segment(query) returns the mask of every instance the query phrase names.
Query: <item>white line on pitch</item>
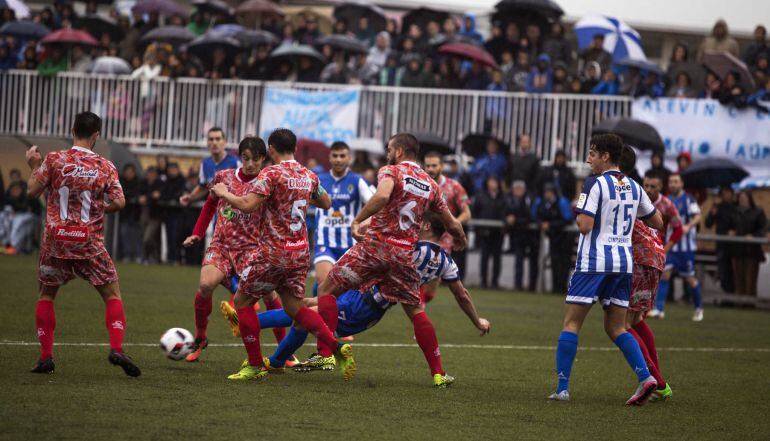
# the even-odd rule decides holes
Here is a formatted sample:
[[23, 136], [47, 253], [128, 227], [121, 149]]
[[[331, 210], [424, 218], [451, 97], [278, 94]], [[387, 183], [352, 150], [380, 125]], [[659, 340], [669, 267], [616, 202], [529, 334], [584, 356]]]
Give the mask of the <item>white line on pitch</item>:
[[[439, 345], [443, 348], [474, 349], [511, 350], [553, 351], [557, 348], [550, 346], [524, 345], [493, 345], [471, 344], [453, 344], [449, 343]], [[770, 353], [770, 348], [740, 348], [718, 347], [665, 347], [657, 349], [661, 351], [672, 352], [736, 352], [759, 353]], [[355, 347], [394, 348], [415, 348], [417, 344], [403, 343], [354, 343]], [[83, 342], [77, 343], [67, 342], [57, 343], [56, 346], [108, 347], [109, 343], [95, 343]], [[0, 346], [38, 346], [39, 342], [15, 341], [0, 341]], [[616, 351], [617, 347], [597, 347], [587, 346], [578, 348], [583, 351]], [[135, 347], [157, 347], [158, 343], [124, 343], [124, 346]], [[212, 343], [209, 347], [242, 347], [242, 343], [226, 343], [222, 344]], [[276, 343], [264, 343], [263, 346], [276, 346]]]

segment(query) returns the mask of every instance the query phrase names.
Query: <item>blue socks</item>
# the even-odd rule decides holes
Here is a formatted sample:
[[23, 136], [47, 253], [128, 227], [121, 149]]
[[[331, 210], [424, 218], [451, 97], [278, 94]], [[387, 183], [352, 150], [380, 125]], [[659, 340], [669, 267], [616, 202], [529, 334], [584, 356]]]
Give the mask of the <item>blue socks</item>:
[[696, 308], [700, 308], [702, 307], [702, 303], [701, 290], [700, 284], [699, 284], [695, 287], [690, 287], [690, 291], [693, 301], [694, 307]]
[[313, 283], [312, 294], [313, 297], [317, 297], [318, 295], [318, 286], [319, 286], [317, 281]]
[[637, 376], [639, 383], [651, 375], [650, 374], [640, 347], [632, 334], [626, 332], [615, 338], [615, 343], [622, 352], [626, 360]]
[[298, 330], [292, 325], [286, 337], [281, 342], [272, 356], [269, 357], [270, 364], [274, 367], [283, 367], [288, 359], [303, 345], [308, 336], [308, 332], [304, 330]]
[[257, 314], [260, 322], [261, 329], [270, 328], [280, 328], [292, 326], [292, 318], [282, 309], [273, 309], [275, 310], [270, 310]]
[[660, 280], [656, 300], [656, 308], [660, 311], [664, 311], [667, 295], [669, 290], [670, 282], [669, 280]]
[[238, 276], [232, 276], [230, 280], [230, 283], [229, 290], [231, 294], [235, 294], [237, 292], [239, 285], [239, 280]]
[[568, 389], [571, 370], [576, 356], [578, 345], [578, 335], [572, 332], [564, 331], [559, 336], [556, 354], [556, 368], [558, 381], [557, 394]]

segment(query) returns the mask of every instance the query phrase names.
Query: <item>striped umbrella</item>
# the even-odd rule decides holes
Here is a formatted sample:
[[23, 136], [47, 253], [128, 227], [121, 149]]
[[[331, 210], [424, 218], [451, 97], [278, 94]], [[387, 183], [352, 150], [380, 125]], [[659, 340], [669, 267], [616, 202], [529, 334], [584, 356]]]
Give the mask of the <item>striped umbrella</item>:
[[596, 15], [590, 15], [584, 17], [576, 23], [574, 27], [578, 42], [579, 47], [583, 49], [589, 46], [595, 35], [600, 34], [604, 36], [604, 49], [612, 55], [615, 61], [626, 59], [646, 60], [646, 58], [639, 33], [623, 22], [616, 18]]

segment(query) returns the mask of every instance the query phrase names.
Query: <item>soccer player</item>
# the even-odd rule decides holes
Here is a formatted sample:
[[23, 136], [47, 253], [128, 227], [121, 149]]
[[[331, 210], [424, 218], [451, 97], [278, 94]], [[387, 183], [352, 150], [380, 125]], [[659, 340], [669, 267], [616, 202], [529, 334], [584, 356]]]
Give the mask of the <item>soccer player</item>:
[[[426, 154], [423, 163], [423, 168], [440, 187], [442, 194], [451, 214], [462, 224], [466, 224], [471, 218], [471, 210], [467, 193], [460, 183], [443, 175], [443, 171], [444, 165], [443, 158], [438, 152], [432, 151]], [[436, 282], [423, 286], [421, 292], [421, 298], [426, 303], [430, 302], [436, 294], [438, 283]], [[451, 254], [452, 248], [452, 236], [446, 232], [440, 239], [441, 248], [448, 254]], [[465, 259], [464, 251], [459, 251], [459, 259]]]
[[194, 188], [192, 192], [183, 194], [179, 200], [180, 204], [185, 206], [206, 196], [209, 192], [209, 188], [215, 177], [218, 172], [231, 169], [235, 169], [241, 166], [238, 158], [227, 153], [225, 149], [226, 143], [226, 139], [224, 131], [219, 127], [211, 127], [207, 133], [207, 146], [211, 156], [202, 160], [199, 169], [199, 179], [198, 186]]
[[56, 325], [54, 303], [59, 287], [78, 276], [94, 286], [105, 302], [105, 322], [109, 337], [110, 349], [108, 360], [110, 364], [120, 366], [128, 376], [137, 377], [141, 375], [140, 369], [122, 349], [126, 320], [116, 270], [103, 242], [103, 220], [105, 213], [117, 212], [125, 206], [125, 200], [116, 169], [111, 162], [92, 151], [101, 130], [102, 120], [90, 111], [76, 114], [72, 129], [73, 145], [70, 149], [49, 153], [43, 160], [36, 146], [32, 146], [26, 153], [27, 162], [32, 172], [28, 182], [28, 196], [35, 199], [47, 190], [47, 211], [40, 252], [38, 277], [40, 288], [36, 311], [36, 329], [41, 348], [40, 358], [31, 373], [53, 373], [55, 369], [53, 354], [54, 331]]
[[318, 292], [316, 287], [324, 280], [334, 264], [355, 243], [350, 230], [350, 224], [366, 202], [371, 198], [372, 192], [365, 180], [355, 173], [351, 172], [349, 168], [351, 157], [349, 145], [339, 141], [332, 144], [330, 150], [330, 158], [331, 170], [318, 176], [321, 186], [329, 192], [332, 202], [332, 207], [327, 210], [316, 208], [316, 240], [314, 257], [315, 275], [314, 293]]
[[304, 306], [305, 284], [310, 258], [307, 229], [305, 220], [308, 203], [326, 210], [331, 207], [331, 199], [319, 182], [316, 175], [294, 160], [296, 137], [290, 130], [281, 128], [272, 132], [268, 140], [269, 154], [274, 164], [262, 170], [254, 184], [244, 196], [238, 196], [230, 192], [223, 183], [217, 183], [211, 188], [215, 195], [244, 213], [250, 213], [262, 208], [261, 220], [257, 227], [261, 234], [259, 247], [251, 257], [250, 264], [240, 275], [241, 282], [235, 297], [235, 305], [238, 318], [241, 337], [248, 355], [248, 364], [227, 378], [233, 380], [253, 380], [265, 378], [269, 372], [263, 364], [260, 343], [260, 323], [253, 311], [253, 306], [260, 298], [275, 291], [279, 293], [286, 312], [299, 324], [311, 332], [328, 348], [327, 356], [333, 353], [342, 369], [344, 380], [350, 380], [355, 372], [355, 362], [350, 344], [339, 344], [318, 313]]
[[[199, 288], [195, 295], [195, 312], [196, 336], [192, 351], [185, 359], [191, 362], [198, 361], [202, 351], [208, 346], [207, 330], [208, 318], [212, 310], [212, 295], [217, 286], [243, 271], [251, 261], [253, 254], [259, 246], [260, 233], [254, 226], [259, 224], [260, 212], [244, 213], [213, 195], [209, 195], [191, 235], [182, 243], [186, 248], [202, 240], [205, 235], [205, 231], [212, 218], [217, 213], [213, 240], [205, 252], [200, 275]], [[247, 194], [253, 185], [267, 155], [267, 149], [262, 138], [246, 136], [239, 145], [239, 155], [243, 166], [236, 169], [228, 169], [217, 172], [211, 184], [223, 183], [231, 193], [241, 196]], [[264, 298], [268, 310], [283, 308], [276, 294], [272, 293]], [[274, 332], [279, 344], [285, 335], [285, 330], [277, 327]], [[237, 323], [233, 329], [234, 336], [238, 336]]]
[[604, 325], [606, 333], [622, 352], [631, 368], [636, 373], [639, 384], [626, 405], [643, 405], [657, 386], [655, 379], [651, 376], [638, 344], [632, 335], [626, 331], [626, 309], [629, 303], [633, 265], [631, 246], [631, 234], [635, 218], [641, 218], [647, 225], [658, 229], [662, 228], [662, 220], [646, 194], [637, 183], [620, 173], [618, 166], [624, 142], [615, 134], [594, 135], [591, 139], [587, 162], [595, 176], [587, 178], [577, 204], [577, 223], [580, 234], [575, 272], [571, 278], [566, 298], [566, 306], [563, 330], [559, 337], [556, 354], [557, 390], [548, 399], [566, 401], [570, 399], [569, 390], [570, 373], [578, 348], [578, 334], [591, 307], [595, 302], [600, 301], [604, 309]]
[[[675, 173], [669, 176], [669, 188], [672, 201], [678, 212], [682, 222], [682, 238], [671, 248], [667, 255], [665, 270], [661, 279], [655, 308], [648, 316], [656, 318], [665, 318], [664, 310], [673, 270], [684, 279], [690, 288], [694, 306], [693, 321], [698, 322], [703, 320], [703, 311], [700, 286], [695, 275], [695, 253], [697, 249], [696, 241], [697, 227], [701, 218], [700, 208], [695, 198], [685, 192], [681, 175]], [[674, 234], [673, 230], [669, 229], [669, 235]]]
[[[415, 336], [420, 346], [437, 346], [435, 330], [420, 301], [419, 292], [420, 277], [412, 258], [412, 252], [426, 211], [433, 211], [453, 236], [455, 250], [462, 250], [467, 243], [461, 224], [451, 215], [436, 183], [415, 162], [419, 155], [419, 143], [412, 134], [400, 133], [391, 137], [388, 143], [387, 152], [388, 165], [381, 168], [378, 174], [378, 186], [375, 193], [351, 224], [351, 232], [358, 242], [339, 260], [319, 288], [318, 311], [330, 330], [337, 330], [338, 312], [336, 297], [351, 289], [358, 289], [364, 284], [377, 284], [383, 298], [389, 302], [401, 303], [404, 310], [413, 323]], [[320, 356], [328, 357], [329, 349], [324, 341], [318, 341], [318, 347]], [[360, 224], [372, 217], [365, 237], [359, 232]], [[434, 384], [451, 382], [451, 378], [445, 375], [434, 377]]]

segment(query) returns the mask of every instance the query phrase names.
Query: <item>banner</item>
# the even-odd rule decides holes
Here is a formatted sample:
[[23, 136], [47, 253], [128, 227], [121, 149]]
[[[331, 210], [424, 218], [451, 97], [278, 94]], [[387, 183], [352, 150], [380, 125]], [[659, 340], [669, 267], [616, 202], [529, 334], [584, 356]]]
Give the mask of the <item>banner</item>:
[[[770, 114], [753, 108], [739, 109], [722, 105], [717, 100], [662, 98], [655, 99], [641, 98], [633, 103], [632, 114], [634, 119], [648, 122], [658, 130], [666, 146], [666, 163], [669, 168], [676, 170], [675, 159], [680, 152], [690, 152], [694, 160], [705, 157], [721, 157], [730, 159], [746, 169], [753, 176], [767, 175], [770, 168]], [[638, 161], [638, 169], [642, 174], [649, 166], [649, 162]]]
[[268, 86], [265, 91], [260, 121], [260, 136], [267, 141], [268, 137], [272, 130], [281, 127], [291, 129], [298, 137], [321, 141], [328, 145], [335, 141], [348, 141], [357, 138], [360, 90], [312, 91], [276, 88]]

